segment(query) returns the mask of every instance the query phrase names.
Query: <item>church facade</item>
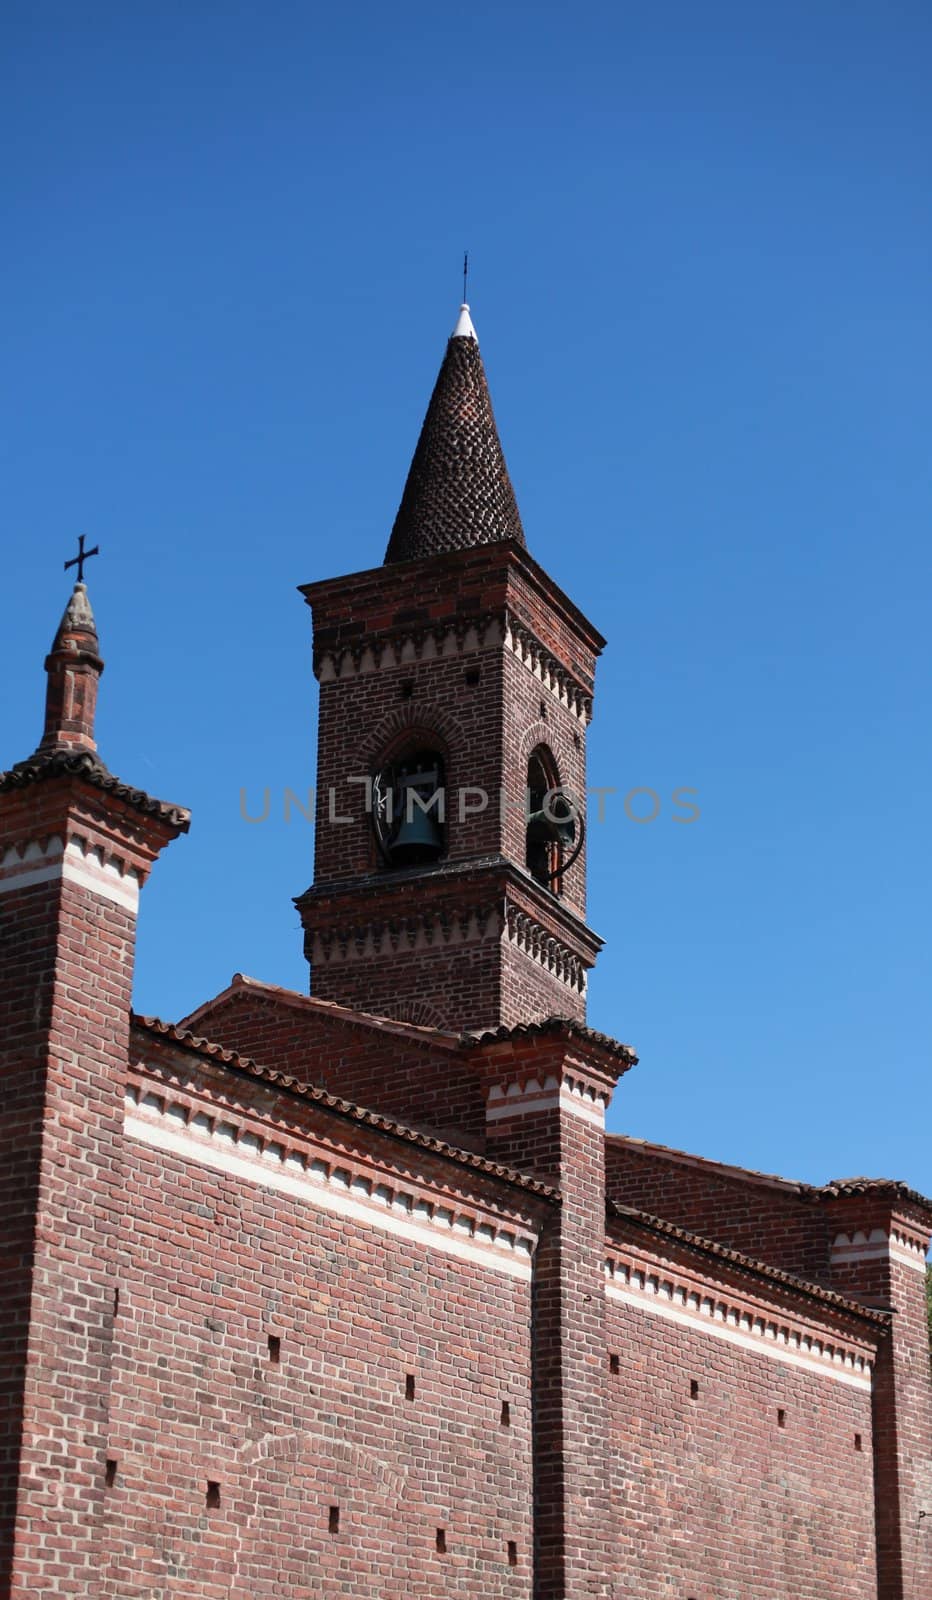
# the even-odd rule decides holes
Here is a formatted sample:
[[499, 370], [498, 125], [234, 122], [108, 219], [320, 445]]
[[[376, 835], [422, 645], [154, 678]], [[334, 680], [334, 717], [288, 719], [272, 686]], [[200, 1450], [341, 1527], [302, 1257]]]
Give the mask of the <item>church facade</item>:
[[161, 851], [189, 826], [188, 814], [114, 778], [95, 747], [94, 714], [102, 661], [86, 585], [77, 583], [49, 655], [45, 730], [35, 752], [0, 776], [0, 1596], [121, 1600], [761, 1600], [927, 1600], [932, 1593], [932, 1401], [924, 1283], [932, 1204], [901, 1181], [857, 1178], [810, 1187], [607, 1132], [604, 1117], [635, 1052], [586, 1025], [586, 987], [601, 942], [586, 922], [586, 743], [601, 636], [530, 555], [497, 432], [475, 330], [464, 306], [440, 369], [382, 566], [308, 585], [320, 706], [314, 882], [297, 900], [312, 978], [306, 994], [243, 976], [177, 1023], [132, 1013], [133, 950], [141, 890]]

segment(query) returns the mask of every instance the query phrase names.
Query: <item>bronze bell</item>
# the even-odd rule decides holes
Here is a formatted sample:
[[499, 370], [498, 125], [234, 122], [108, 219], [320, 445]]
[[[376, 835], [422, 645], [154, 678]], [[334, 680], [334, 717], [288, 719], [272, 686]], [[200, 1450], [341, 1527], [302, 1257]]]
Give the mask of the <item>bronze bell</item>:
[[575, 818], [571, 815], [555, 818], [552, 814], [553, 804], [549, 811], [542, 809], [529, 813], [527, 821], [527, 836], [529, 843], [557, 843], [565, 849], [570, 847], [574, 841], [576, 832]]
[[433, 811], [425, 811], [416, 804], [408, 806], [395, 835], [388, 845], [388, 851], [393, 865], [411, 865], [436, 859], [443, 852], [443, 839], [441, 829]]

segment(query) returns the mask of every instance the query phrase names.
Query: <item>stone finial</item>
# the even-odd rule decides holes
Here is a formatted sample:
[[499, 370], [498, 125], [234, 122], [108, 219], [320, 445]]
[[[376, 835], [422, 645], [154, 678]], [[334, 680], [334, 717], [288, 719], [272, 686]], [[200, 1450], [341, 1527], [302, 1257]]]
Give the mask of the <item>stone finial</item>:
[[44, 733], [38, 749], [45, 751], [58, 748], [95, 751], [94, 726], [98, 683], [104, 664], [100, 657], [97, 630], [85, 583], [78, 581], [66, 608], [45, 665], [48, 676]]

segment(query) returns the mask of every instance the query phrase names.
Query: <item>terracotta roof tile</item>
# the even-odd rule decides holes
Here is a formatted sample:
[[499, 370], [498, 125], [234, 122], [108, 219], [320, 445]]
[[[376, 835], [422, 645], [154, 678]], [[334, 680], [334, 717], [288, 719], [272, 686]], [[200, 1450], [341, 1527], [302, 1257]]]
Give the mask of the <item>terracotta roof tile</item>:
[[637, 1065], [638, 1057], [630, 1046], [570, 1018], [551, 1017], [540, 1021], [500, 1027], [466, 1035], [464, 1042], [478, 1046], [517, 1039], [555, 1036], [579, 1038], [614, 1058], [623, 1060], [630, 1065]]
[[155, 816], [184, 832], [190, 826], [190, 811], [183, 807], [162, 801], [124, 783], [111, 773], [92, 751], [58, 748], [42, 752], [38, 751], [0, 775], [0, 793], [25, 788], [34, 783], [60, 776], [78, 776], [97, 789], [108, 792], [138, 811]]
[[932, 1215], [932, 1199], [907, 1185], [904, 1181], [880, 1178], [854, 1177], [855, 1178], [831, 1180], [819, 1188], [818, 1193], [827, 1197], [868, 1194], [878, 1194], [905, 1200], [924, 1209]]

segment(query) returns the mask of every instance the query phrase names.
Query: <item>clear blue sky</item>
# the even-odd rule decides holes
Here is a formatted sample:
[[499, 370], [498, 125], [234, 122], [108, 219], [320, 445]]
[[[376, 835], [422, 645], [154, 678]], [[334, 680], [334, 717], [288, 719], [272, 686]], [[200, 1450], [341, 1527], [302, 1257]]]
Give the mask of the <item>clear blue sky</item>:
[[[88, 573], [107, 663], [100, 715], [101, 752], [119, 775], [193, 808], [193, 831], [161, 861], [143, 897], [137, 978], [139, 1008], [177, 1018], [240, 971], [301, 988], [307, 980], [292, 897], [311, 880], [311, 828], [281, 821], [280, 794], [313, 782], [316, 704], [308, 618], [294, 585], [379, 563], [458, 298], [461, 252], [471, 249], [473, 310], [531, 550], [608, 636], [591, 739], [592, 782], [658, 790], [664, 810], [650, 827], [627, 821], [617, 800], [592, 838], [591, 921], [608, 942], [591, 987], [591, 1022], [635, 1044], [642, 1061], [617, 1092], [613, 1126], [703, 1153], [816, 1181], [863, 1171], [903, 1177], [930, 1192], [929, 720], [932, 16], [923, 1], [785, 0], [775, 3], [389, 5], [7, 3], [3, 21], [3, 500], [6, 658], [0, 765], [29, 753], [41, 728], [43, 657], [69, 589], [60, 567], [82, 530], [104, 547]], [[677, 828], [665, 800], [678, 784], [698, 789], [701, 820]], [[239, 816], [240, 787], [255, 800], [270, 786], [274, 820], [251, 828]]]

